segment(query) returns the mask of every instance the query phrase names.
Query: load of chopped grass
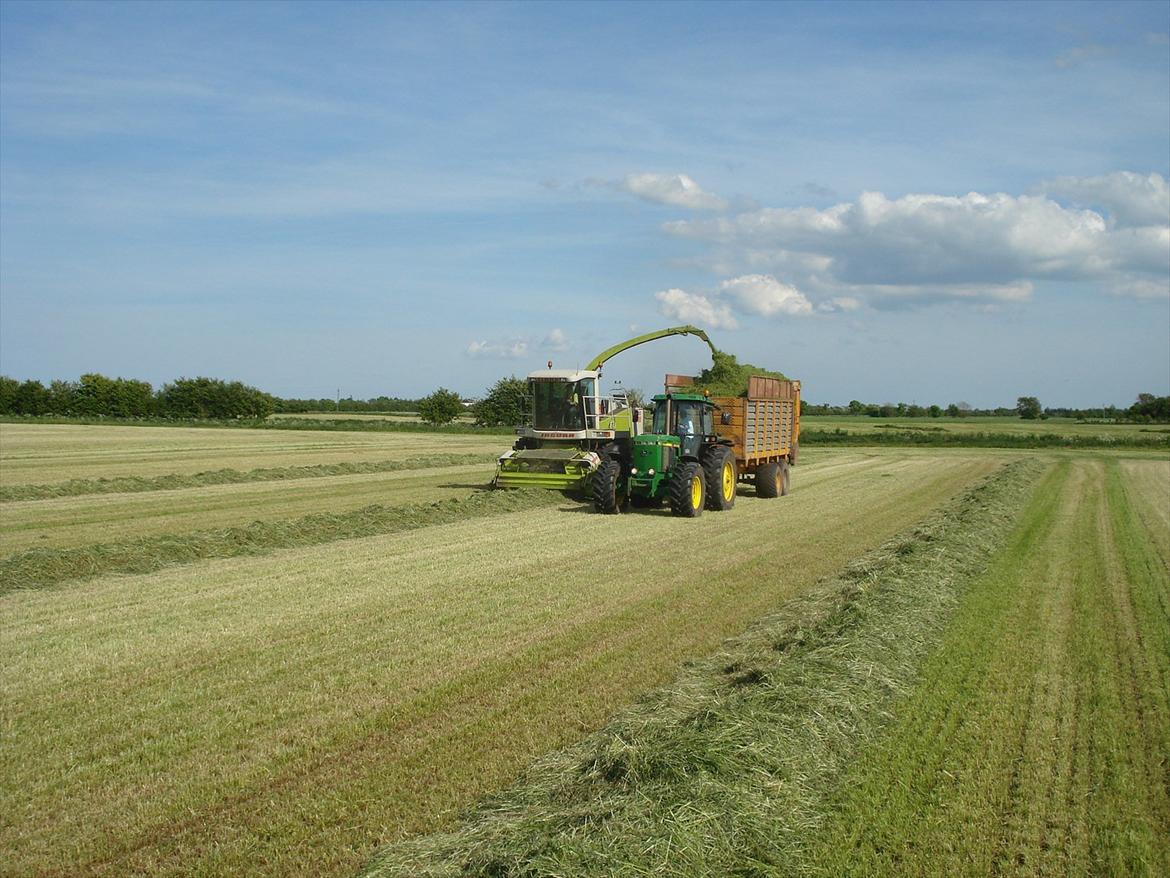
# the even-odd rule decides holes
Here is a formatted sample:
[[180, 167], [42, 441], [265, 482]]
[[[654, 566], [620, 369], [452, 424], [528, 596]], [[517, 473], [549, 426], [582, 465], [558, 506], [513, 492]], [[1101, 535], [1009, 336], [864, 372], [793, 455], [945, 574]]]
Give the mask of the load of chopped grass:
[[713, 365], [709, 368], [704, 370], [696, 377], [695, 388], [700, 392], [706, 390], [713, 396], [747, 396], [749, 379], [753, 376], [763, 376], [787, 380], [785, 374], [746, 363], [739, 363], [735, 355], [716, 350], [712, 353]]

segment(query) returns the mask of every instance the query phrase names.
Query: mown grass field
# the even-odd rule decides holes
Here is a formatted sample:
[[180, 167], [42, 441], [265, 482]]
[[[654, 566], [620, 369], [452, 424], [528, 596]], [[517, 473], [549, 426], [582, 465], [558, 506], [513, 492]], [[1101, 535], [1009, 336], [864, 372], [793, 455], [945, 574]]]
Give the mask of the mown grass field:
[[[1024, 454], [982, 449], [805, 449], [790, 497], [765, 502], [744, 487], [735, 510], [683, 522], [661, 512], [602, 518], [558, 497], [484, 494], [491, 462], [447, 465], [426, 456], [498, 453], [500, 437], [7, 425], [0, 427], [0, 486], [51, 486], [41, 499], [0, 502], [0, 569], [21, 575], [19, 590], [0, 591], [0, 873], [53, 875], [192, 874], [352, 875], [384, 845], [413, 845], [408, 873], [470, 858], [457, 833], [451, 850], [427, 842], [484, 794], [506, 787], [536, 758], [584, 739], [654, 686], [679, 687], [679, 669], [774, 612], [832, 652], [845, 648], [841, 626], [816, 627], [826, 583], [853, 561], [875, 576], [863, 593], [885, 594], [880, 557], [918, 564], [909, 535], [979, 486], [1033, 459], [991, 537], [969, 550], [970, 582], [939, 598], [938, 573], [961, 567], [955, 546], [905, 580], [903, 600], [865, 618], [912, 641], [893, 676], [890, 656], [854, 655], [843, 672], [901, 681], [847, 707], [876, 721], [836, 740], [833, 770], [818, 776], [815, 801], [793, 811], [780, 785], [749, 775], [778, 813], [812, 815], [780, 834], [809, 858], [778, 859], [812, 874], [848, 848], [879, 872], [909, 862], [924, 875], [976, 863], [995, 826], [1017, 819], [1023, 841], [1035, 837], [1033, 815], [1009, 808], [1017, 799], [968, 791], [931, 818], [952, 858], [890, 856], [926, 801], [939, 803], [937, 765], [966, 767], [988, 790], [1023, 759], [1056, 762], [1052, 731], [1071, 719], [1038, 720], [1026, 751], [998, 741], [1001, 725], [1025, 722], [1019, 686], [1045, 660], [1047, 690], [1093, 677], [1071, 714], [1083, 738], [1065, 799], [1085, 812], [1110, 751], [1104, 728], [1125, 725], [1117, 794], [1091, 800], [1102, 842], [1067, 863], [1158, 864], [1166, 849], [1150, 831], [1166, 827], [1167, 578], [1170, 567], [1170, 460], [1155, 454]], [[703, 874], [681, 845], [674, 860], [636, 828], [655, 826], [653, 814], [632, 824], [600, 817], [575, 826], [627, 860], [592, 860], [563, 874], [590, 874], [589, 862], [675, 874]], [[825, 676], [775, 729], [781, 738], [835, 714], [844, 699], [815, 701], [836, 677]], [[954, 703], [978, 718], [960, 734], [932, 737], [898, 724], [935, 712], [947, 729]], [[892, 775], [924, 784], [899, 813], [880, 803]], [[168, 489], [166, 480], [226, 469], [256, 480]], [[994, 684], [973, 670], [956, 683], [949, 649], [1002, 669]], [[155, 548], [161, 560], [153, 572], [126, 576], [120, 559]], [[1077, 613], [1092, 619], [1093, 636], [1061, 649], [1040, 646], [1076, 630]], [[410, 469], [333, 474], [312, 467], [393, 461]], [[779, 655], [795, 681], [813, 681], [802, 647]], [[1072, 600], [1063, 573], [1043, 577], [1038, 553], [1082, 584]], [[885, 816], [868, 839], [849, 834], [875, 808]], [[966, 842], [951, 813], [974, 819], [981, 832]], [[101, 479], [129, 479], [128, 490], [87, 493]], [[1016, 700], [1008, 720], [991, 709], [1001, 690]], [[956, 749], [982, 746], [1000, 756], [986, 763]], [[377, 862], [387, 871], [403, 860], [395, 846]], [[935, 608], [931, 617], [897, 616], [906, 607]], [[992, 594], [998, 615], [973, 601]], [[897, 749], [908, 736], [934, 745]], [[1061, 628], [1049, 619], [1072, 601]], [[501, 863], [516, 845], [500, 841]], [[168, 554], [179, 543], [201, 551]]]
[[839, 430], [864, 433], [889, 430], [934, 431], [1027, 435], [1031, 434], [1082, 437], [1129, 437], [1148, 438], [1164, 435], [1170, 431], [1166, 425], [1153, 424], [1147, 425], [1134, 424], [1081, 422], [1071, 418], [1057, 418], [1026, 420], [1016, 417], [1004, 417], [876, 418], [864, 416], [804, 415], [801, 426], [809, 430]]

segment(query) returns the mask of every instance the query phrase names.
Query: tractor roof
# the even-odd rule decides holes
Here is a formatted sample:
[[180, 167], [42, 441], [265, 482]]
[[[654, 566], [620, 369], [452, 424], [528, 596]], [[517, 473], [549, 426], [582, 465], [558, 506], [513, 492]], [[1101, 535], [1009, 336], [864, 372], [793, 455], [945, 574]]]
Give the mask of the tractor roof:
[[669, 394], [661, 394], [655, 395], [652, 399], [655, 401], [665, 401], [666, 399], [688, 401], [706, 402], [711, 403], [711, 400], [703, 394], [689, 393], [671, 393]]

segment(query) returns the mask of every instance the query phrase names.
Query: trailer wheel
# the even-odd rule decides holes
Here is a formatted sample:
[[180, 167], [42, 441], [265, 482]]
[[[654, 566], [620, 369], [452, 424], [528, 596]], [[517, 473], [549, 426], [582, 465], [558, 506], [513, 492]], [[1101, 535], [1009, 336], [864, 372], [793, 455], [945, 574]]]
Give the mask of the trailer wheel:
[[730, 450], [724, 446], [715, 446], [704, 458], [703, 465], [706, 481], [706, 505], [709, 510], [720, 511], [731, 509], [735, 504], [738, 475], [736, 461]]
[[755, 474], [756, 493], [759, 498], [774, 498], [781, 495], [781, 473], [779, 465], [773, 462], [764, 464], [758, 467]]
[[596, 511], [605, 514], [619, 514], [622, 510], [622, 501], [619, 496], [618, 487], [621, 471], [620, 463], [612, 459], [605, 459], [591, 477], [591, 491]]
[[701, 515], [705, 502], [706, 487], [704, 472], [699, 463], [691, 461], [689, 462], [680, 462], [672, 474], [669, 489], [670, 503], [672, 514], [683, 517], [696, 517]]
[[789, 494], [790, 486], [790, 467], [787, 460], [783, 460], [779, 462], [780, 480], [780, 496], [786, 496]]

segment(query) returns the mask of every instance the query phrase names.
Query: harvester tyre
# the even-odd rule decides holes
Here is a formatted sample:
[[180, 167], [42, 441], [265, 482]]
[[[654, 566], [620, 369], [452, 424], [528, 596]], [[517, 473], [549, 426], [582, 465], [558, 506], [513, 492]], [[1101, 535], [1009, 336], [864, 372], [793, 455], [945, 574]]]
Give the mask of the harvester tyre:
[[786, 496], [789, 494], [790, 486], [790, 467], [787, 460], [783, 460], [779, 462], [780, 476], [780, 496]]
[[764, 464], [758, 467], [755, 474], [756, 493], [759, 498], [774, 498], [780, 495], [781, 489], [781, 474], [779, 465], [773, 462]]
[[618, 490], [618, 483], [620, 479], [621, 467], [618, 461], [610, 459], [605, 459], [593, 474], [591, 480], [591, 491], [595, 508], [599, 513], [608, 514], [617, 514], [621, 512], [622, 505]]
[[679, 462], [672, 474], [669, 489], [669, 498], [672, 515], [683, 517], [698, 517], [702, 512], [705, 504], [706, 482], [704, 471], [698, 462]]
[[704, 458], [703, 465], [706, 481], [706, 508], [716, 511], [730, 510], [735, 504], [738, 473], [735, 459], [730, 449], [724, 446], [714, 446]]

